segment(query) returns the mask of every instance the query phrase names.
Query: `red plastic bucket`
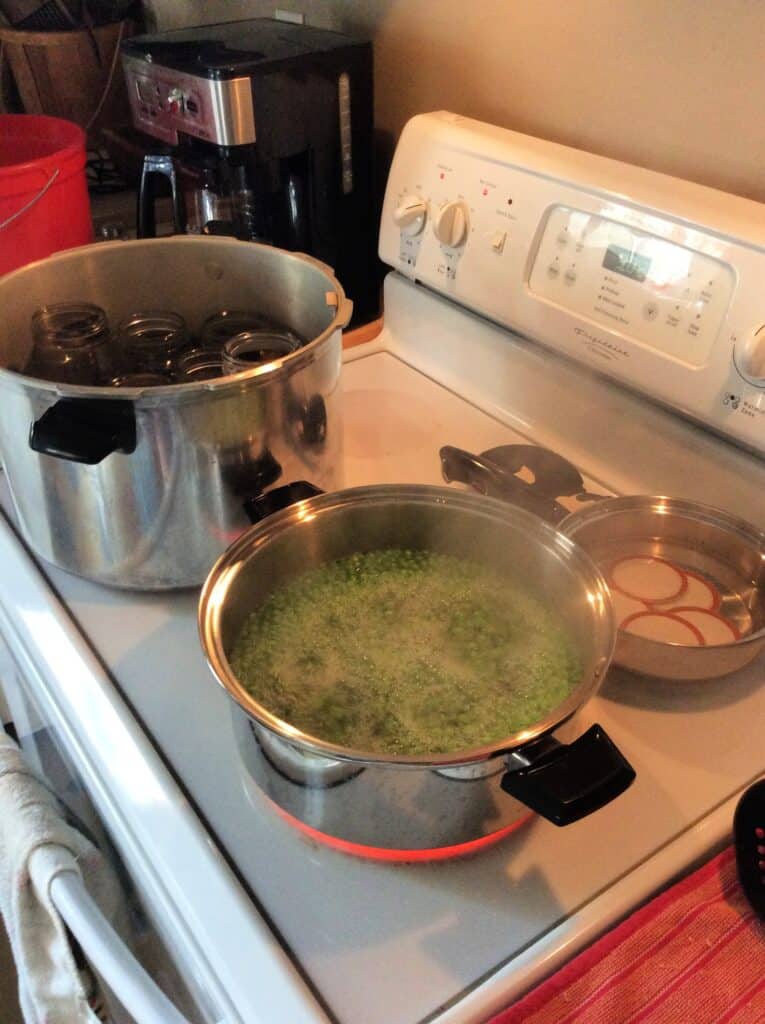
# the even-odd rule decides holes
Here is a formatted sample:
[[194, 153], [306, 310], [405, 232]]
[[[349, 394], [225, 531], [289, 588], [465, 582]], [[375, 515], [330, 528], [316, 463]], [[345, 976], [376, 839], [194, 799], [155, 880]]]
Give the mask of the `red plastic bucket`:
[[85, 171], [86, 155], [86, 137], [79, 125], [46, 115], [0, 115], [0, 275], [57, 251], [90, 242], [93, 235]]

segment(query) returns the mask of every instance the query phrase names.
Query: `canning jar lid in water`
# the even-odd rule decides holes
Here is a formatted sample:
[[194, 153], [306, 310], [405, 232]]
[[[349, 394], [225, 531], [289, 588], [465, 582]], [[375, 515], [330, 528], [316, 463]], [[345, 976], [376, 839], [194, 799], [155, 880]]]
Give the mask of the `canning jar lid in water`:
[[111, 375], [110, 331], [107, 318], [103, 309], [93, 304], [82, 302], [51, 304], [40, 308], [33, 314], [31, 327], [34, 343], [33, 352], [26, 371], [48, 379], [69, 383], [91, 385], [107, 383]]
[[136, 312], [122, 321], [119, 327], [118, 338], [125, 373], [149, 373], [172, 374], [176, 371], [178, 358], [188, 345], [188, 335], [184, 319], [177, 313], [159, 310]]
[[293, 352], [300, 346], [300, 339], [291, 332], [253, 331], [245, 331], [228, 340], [223, 347], [222, 357], [224, 372], [228, 374], [241, 372], [259, 365], [281, 359]]

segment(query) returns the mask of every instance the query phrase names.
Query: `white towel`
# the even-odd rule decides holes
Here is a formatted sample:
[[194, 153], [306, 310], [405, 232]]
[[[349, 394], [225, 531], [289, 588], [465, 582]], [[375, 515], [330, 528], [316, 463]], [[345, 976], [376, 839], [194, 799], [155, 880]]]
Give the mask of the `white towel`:
[[64, 821], [57, 800], [26, 764], [18, 747], [0, 726], [0, 907], [9, 936], [19, 978], [19, 994], [22, 1011], [27, 1024], [98, 1024], [99, 1019], [89, 1006], [87, 993], [73, 957], [65, 927], [49, 896], [49, 884], [59, 872], [73, 869], [83, 874], [91, 894], [108, 916], [112, 916], [117, 892], [115, 880], [108, 865], [89, 841]]

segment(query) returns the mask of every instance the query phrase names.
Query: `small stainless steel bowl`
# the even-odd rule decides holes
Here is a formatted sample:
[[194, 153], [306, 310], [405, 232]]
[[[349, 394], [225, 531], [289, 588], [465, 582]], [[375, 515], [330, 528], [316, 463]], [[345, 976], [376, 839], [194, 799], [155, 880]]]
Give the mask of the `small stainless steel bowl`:
[[765, 534], [751, 524], [714, 507], [682, 499], [654, 496], [634, 496], [606, 499], [569, 515], [557, 527], [586, 551], [608, 579], [610, 567], [621, 557], [653, 555], [709, 579], [723, 595], [722, 613], [740, 632], [740, 639], [725, 644], [694, 646], [649, 640], [618, 629], [614, 662], [637, 673], [661, 678], [683, 680], [702, 680], [726, 675], [750, 663], [765, 647]]

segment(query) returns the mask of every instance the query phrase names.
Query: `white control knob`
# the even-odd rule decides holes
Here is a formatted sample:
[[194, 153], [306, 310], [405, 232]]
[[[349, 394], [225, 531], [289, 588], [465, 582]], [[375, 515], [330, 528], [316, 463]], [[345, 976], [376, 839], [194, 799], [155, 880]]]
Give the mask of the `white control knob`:
[[459, 247], [464, 241], [467, 233], [468, 221], [466, 209], [462, 203], [455, 201], [449, 201], [440, 207], [435, 217], [434, 226], [435, 235], [442, 244], [451, 247]]
[[427, 204], [422, 198], [412, 195], [406, 195], [395, 210], [393, 216], [394, 221], [405, 235], [415, 236], [423, 230], [427, 216]]
[[739, 373], [748, 381], [756, 386], [765, 388], [765, 325], [761, 325], [742, 345], [736, 344], [734, 351], [734, 360]]

